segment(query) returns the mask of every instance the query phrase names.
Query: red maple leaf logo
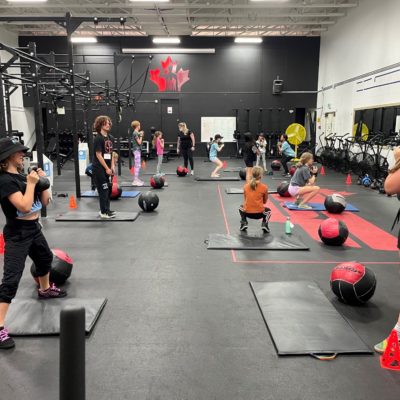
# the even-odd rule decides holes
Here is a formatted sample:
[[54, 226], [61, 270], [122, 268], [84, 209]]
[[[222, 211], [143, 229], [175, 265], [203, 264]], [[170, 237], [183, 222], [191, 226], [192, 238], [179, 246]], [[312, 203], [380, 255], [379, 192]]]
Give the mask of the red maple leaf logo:
[[150, 71], [150, 80], [156, 84], [160, 93], [167, 90], [180, 92], [184, 84], [190, 80], [189, 75], [189, 69], [184, 71], [181, 67], [177, 73], [177, 61], [173, 61], [169, 55], [164, 61], [161, 61], [161, 65], [163, 74], [160, 76], [160, 69], [158, 68]]

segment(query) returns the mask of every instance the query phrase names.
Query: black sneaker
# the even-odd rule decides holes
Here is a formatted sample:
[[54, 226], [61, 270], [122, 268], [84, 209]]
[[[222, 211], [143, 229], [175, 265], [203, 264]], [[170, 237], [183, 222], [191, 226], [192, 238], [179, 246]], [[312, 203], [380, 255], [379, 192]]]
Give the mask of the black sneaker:
[[44, 290], [38, 289], [38, 295], [39, 299], [40, 299], [61, 298], [67, 296], [67, 292], [55, 286], [55, 284], [51, 284], [51, 286], [46, 290]]
[[109, 215], [114, 216], [117, 214], [116, 211], [110, 210], [108, 212]]
[[263, 221], [261, 225], [261, 228], [264, 233], [270, 233], [270, 230], [268, 225], [266, 221]]
[[8, 330], [6, 328], [2, 328], [4, 329], [0, 330], [0, 349], [10, 349], [14, 347], [15, 347], [15, 343], [13, 339], [9, 336]]
[[244, 221], [241, 221], [240, 227], [240, 231], [246, 231], [248, 227], [248, 223]]

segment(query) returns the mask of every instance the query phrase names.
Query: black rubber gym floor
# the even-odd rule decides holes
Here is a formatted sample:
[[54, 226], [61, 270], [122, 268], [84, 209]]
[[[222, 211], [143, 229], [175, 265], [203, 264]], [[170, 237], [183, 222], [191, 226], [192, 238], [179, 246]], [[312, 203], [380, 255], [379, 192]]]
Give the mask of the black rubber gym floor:
[[[326, 218], [323, 213], [314, 216], [303, 212], [293, 218], [296, 232], [301, 234], [310, 251], [293, 252], [239, 251], [210, 251], [204, 242], [210, 233], [236, 233], [239, 225], [238, 207], [242, 200], [241, 195], [226, 195], [225, 188], [242, 186], [242, 182], [197, 182], [190, 176], [183, 178], [168, 176], [169, 187], [158, 191], [160, 203], [155, 213], [141, 214], [135, 222], [55, 222], [55, 215], [68, 211], [68, 199], [55, 196], [48, 218], [43, 220], [45, 234], [51, 246], [65, 250], [74, 260], [73, 274], [66, 286], [70, 297], [107, 298], [108, 302], [92, 334], [86, 341], [87, 398], [99, 400], [142, 399], [225, 399], [290, 400], [295, 399], [398, 400], [400, 395], [400, 373], [381, 369], [378, 355], [342, 355], [333, 361], [320, 361], [308, 356], [278, 357], [249, 284], [256, 281], [314, 280], [331, 302], [348, 320], [362, 339], [371, 347], [391, 331], [400, 310], [400, 286], [398, 252], [381, 249], [392, 246], [393, 238], [387, 235], [400, 203], [396, 200], [357, 185], [345, 186], [345, 176], [327, 170], [327, 176], [317, 178], [321, 187], [333, 191], [354, 193], [348, 200], [361, 210], [351, 224], [359, 227], [356, 235], [350, 232], [354, 247], [327, 248], [308, 235], [302, 228], [311, 231], [310, 219]], [[51, 400], [58, 398], [59, 339], [55, 337], [24, 338], [16, 338], [16, 349], [0, 353], [0, 399]], [[376, 293], [367, 305], [360, 307], [347, 306], [338, 302], [329, 287], [330, 270], [337, 262], [354, 260], [365, 262], [375, 272], [378, 283]], [[72, 166], [66, 165], [62, 177], [56, 177], [54, 191], [74, 193]], [[18, 298], [35, 297], [35, 286], [30, 275], [28, 259]], [[136, 199], [120, 199], [112, 203], [114, 211], [140, 212]], [[270, 196], [276, 223], [293, 214], [281, 207], [279, 198]], [[98, 211], [98, 199], [84, 198], [78, 201], [78, 211]], [[212, 166], [196, 158], [196, 174], [204, 177], [211, 172]], [[249, 231], [259, 232], [259, 222], [249, 220]], [[175, 171], [177, 163], [173, 161], [163, 165], [166, 171]], [[242, 166], [240, 161], [228, 160], [228, 167]], [[82, 177], [82, 190], [89, 190], [89, 181]], [[267, 177], [263, 180], [275, 189], [277, 182]], [[153, 161], [147, 163], [147, 173], [156, 167]], [[131, 179], [126, 168], [120, 181]], [[367, 244], [363, 235], [366, 231], [369, 239]], [[225, 176], [238, 176], [235, 171]]]

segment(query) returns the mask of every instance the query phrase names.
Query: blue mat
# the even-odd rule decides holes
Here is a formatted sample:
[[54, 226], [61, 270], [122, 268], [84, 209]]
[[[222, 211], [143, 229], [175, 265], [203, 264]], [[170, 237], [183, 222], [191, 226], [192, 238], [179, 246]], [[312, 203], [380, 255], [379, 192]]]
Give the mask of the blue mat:
[[[295, 205], [295, 203], [291, 202], [286, 202], [285, 201], [284, 206], [290, 210], [297, 211], [326, 211], [324, 204], [320, 203], [306, 203], [312, 207], [312, 209], [302, 209]], [[359, 212], [359, 209], [358, 209], [354, 206], [350, 204], [347, 204], [345, 211], [352, 212]]]
[[[139, 191], [123, 191], [121, 197], [122, 198], [133, 198], [137, 197], [140, 193]], [[98, 197], [98, 195], [96, 191], [84, 191], [83, 193], [82, 191], [81, 197]]]

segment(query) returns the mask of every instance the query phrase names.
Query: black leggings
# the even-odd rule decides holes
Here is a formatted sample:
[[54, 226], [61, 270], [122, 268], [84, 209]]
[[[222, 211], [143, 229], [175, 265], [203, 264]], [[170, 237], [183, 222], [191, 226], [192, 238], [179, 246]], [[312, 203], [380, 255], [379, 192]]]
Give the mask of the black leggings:
[[191, 170], [195, 169], [194, 168], [193, 153], [191, 147], [182, 147], [181, 145], [181, 150], [180, 148], [184, 161], [184, 167], [188, 168], [188, 160], [190, 163]]
[[240, 206], [239, 211], [241, 218], [242, 222], [247, 222], [247, 218], [254, 219], [263, 219], [264, 222], [268, 223], [269, 220], [271, 216], [271, 209], [267, 207], [265, 208], [263, 212], [259, 213], [247, 213], [243, 208], [243, 206]]
[[99, 168], [93, 168], [93, 179], [98, 191], [100, 207], [100, 210], [103, 214], [110, 211], [110, 177], [106, 174], [104, 169], [101, 167]]
[[28, 221], [15, 220], [7, 222], [3, 231], [5, 242], [4, 264], [3, 279], [0, 288], [0, 303], [10, 303], [15, 296], [23, 273], [27, 256], [31, 258], [36, 265], [37, 275], [40, 277], [44, 276], [50, 271], [53, 258], [53, 255], [43, 234], [38, 220]]
[[288, 168], [287, 163], [295, 157], [291, 156], [288, 156], [282, 155], [282, 159], [281, 162], [283, 166], [285, 173], [287, 174], [289, 173], [289, 169]]

